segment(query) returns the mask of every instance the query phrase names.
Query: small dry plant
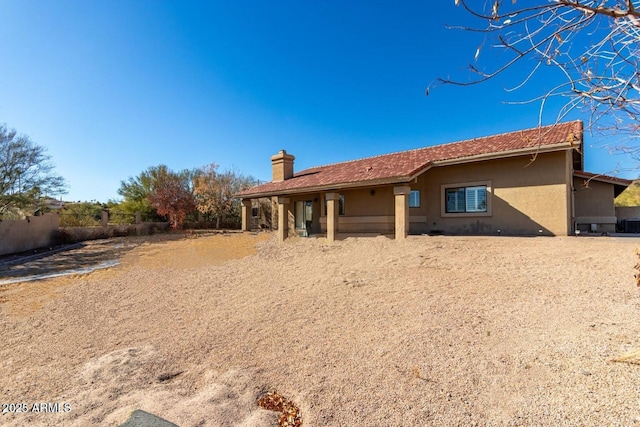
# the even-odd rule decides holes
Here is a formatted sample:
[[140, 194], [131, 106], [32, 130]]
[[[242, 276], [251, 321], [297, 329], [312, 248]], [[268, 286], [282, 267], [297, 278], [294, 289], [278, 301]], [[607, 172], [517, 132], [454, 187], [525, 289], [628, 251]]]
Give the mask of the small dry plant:
[[[635, 364], [640, 365], [640, 349], [636, 349], [624, 353], [616, 358], [612, 359], [613, 362], [619, 362], [624, 363]], [[640, 288], [640, 253], [638, 249], [635, 250], [635, 255], [639, 258], [637, 262], [634, 267], [635, 272], [634, 277], [636, 281], [636, 285]]]
[[257, 404], [264, 409], [280, 412], [282, 412], [278, 420], [278, 425], [281, 427], [300, 427], [302, 424], [302, 420], [299, 409], [294, 403], [274, 391], [266, 394], [259, 398]]
[[635, 250], [635, 255], [639, 258], [635, 266], [634, 267], [635, 272], [634, 277], [636, 280], [636, 284], [639, 288], [640, 286], [640, 253], [638, 249]]
[[616, 358], [612, 359], [613, 362], [617, 362], [633, 364], [640, 365], [640, 349], [636, 349], [624, 353]]
[[419, 366], [414, 366], [412, 370], [413, 374], [414, 377], [424, 381], [430, 381], [428, 377], [424, 375], [423, 374]]

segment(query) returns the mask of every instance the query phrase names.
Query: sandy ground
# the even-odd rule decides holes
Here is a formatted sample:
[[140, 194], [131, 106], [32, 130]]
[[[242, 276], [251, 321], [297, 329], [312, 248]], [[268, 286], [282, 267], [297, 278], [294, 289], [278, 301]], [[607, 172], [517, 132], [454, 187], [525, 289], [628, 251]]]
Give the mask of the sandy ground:
[[275, 426], [278, 414], [256, 407], [257, 398], [273, 389], [300, 406], [304, 426], [396, 425], [477, 426], [621, 426], [640, 425], [640, 366], [610, 361], [622, 353], [640, 348], [640, 300], [633, 275], [640, 239], [604, 237], [600, 238], [412, 237], [400, 242], [383, 238], [352, 238], [329, 245], [322, 239], [294, 239], [282, 245], [268, 234], [239, 234], [141, 243], [122, 252], [117, 266], [91, 273], [0, 287], [0, 357], [5, 374], [0, 377], [0, 402], [7, 413], [0, 414], [0, 426], [118, 426], [136, 409], [142, 409], [182, 426]]

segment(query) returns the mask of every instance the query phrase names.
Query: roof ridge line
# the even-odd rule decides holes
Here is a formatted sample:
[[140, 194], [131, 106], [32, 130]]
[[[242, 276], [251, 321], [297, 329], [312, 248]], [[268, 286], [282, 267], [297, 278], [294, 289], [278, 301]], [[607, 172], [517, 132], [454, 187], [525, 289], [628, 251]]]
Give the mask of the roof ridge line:
[[366, 160], [403, 153], [428, 149], [432, 149], [444, 146], [481, 140], [487, 138], [498, 137], [510, 134], [514, 134], [531, 131], [538, 129], [549, 128], [560, 125], [568, 125], [572, 123], [577, 123], [581, 122], [580, 118], [575, 120], [566, 122], [561, 122], [549, 125], [541, 126], [537, 126], [525, 129], [510, 131], [479, 137], [466, 139], [438, 144], [430, 146], [426, 146], [405, 150], [396, 151], [388, 153], [374, 155], [355, 159], [336, 162], [314, 166], [304, 169], [299, 172], [294, 172], [294, 177], [297, 173], [301, 173], [310, 170], [317, 169], [349, 163]]
[[552, 128], [559, 125], [568, 125], [573, 123], [577, 123], [581, 122], [580, 118], [575, 120], [566, 122], [561, 122], [549, 125], [530, 127], [532, 128], [522, 129], [483, 136], [445, 143], [425, 148], [437, 147], [459, 143], [463, 143], [485, 139], [494, 137], [498, 137], [510, 134], [525, 133], [523, 132], [534, 131], [540, 129]]

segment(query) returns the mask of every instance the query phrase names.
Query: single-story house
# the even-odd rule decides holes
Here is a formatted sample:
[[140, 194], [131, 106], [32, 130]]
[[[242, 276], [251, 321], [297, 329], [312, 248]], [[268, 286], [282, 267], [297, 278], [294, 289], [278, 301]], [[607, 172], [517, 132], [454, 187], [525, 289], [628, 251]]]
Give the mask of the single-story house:
[[242, 226], [244, 231], [250, 228], [252, 199], [270, 197], [277, 208], [277, 230], [281, 240], [293, 235], [325, 234], [331, 242], [340, 234], [366, 233], [391, 234], [400, 240], [410, 234], [440, 233], [474, 235], [569, 235], [578, 230], [593, 232], [613, 232], [616, 224], [614, 198], [629, 185], [632, 181], [584, 172], [583, 125], [580, 120], [529, 129], [315, 167], [294, 173], [294, 156], [283, 150], [272, 157], [272, 181], [237, 193], [242, 200]]

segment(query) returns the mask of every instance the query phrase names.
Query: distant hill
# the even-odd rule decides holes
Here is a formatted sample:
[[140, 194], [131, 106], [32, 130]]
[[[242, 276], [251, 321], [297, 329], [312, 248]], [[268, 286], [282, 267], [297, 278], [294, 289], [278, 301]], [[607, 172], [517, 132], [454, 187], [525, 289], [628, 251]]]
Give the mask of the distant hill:
[[640, 206], [640, 180], [636, 180], [623, 192], [614, 200], [615, 206]]

